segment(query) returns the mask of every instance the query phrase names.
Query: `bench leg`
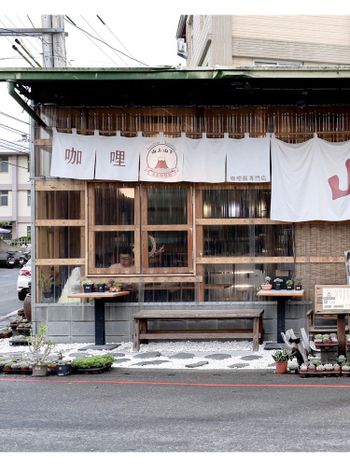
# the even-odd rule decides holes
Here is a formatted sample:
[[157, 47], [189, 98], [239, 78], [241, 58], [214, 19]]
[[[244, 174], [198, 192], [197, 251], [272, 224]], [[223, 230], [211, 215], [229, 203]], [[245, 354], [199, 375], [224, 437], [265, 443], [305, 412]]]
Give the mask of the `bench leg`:
[[258, 351], [259, 349], [259, 318], [254, 318], [253, 321], [253, 351]]
[[139, 320], [134, 320], [134, 324], [133, 343], [133, 350], [138, 351], [139, 351], [140, 347], [140, 324]]
[[259, 340], [259, 344], [262, 344], [263, 342], [263, 332], [264, 334], [263, 325], [263, 320], [261, 316], [259, 319], [259, 336], [260, 336]]

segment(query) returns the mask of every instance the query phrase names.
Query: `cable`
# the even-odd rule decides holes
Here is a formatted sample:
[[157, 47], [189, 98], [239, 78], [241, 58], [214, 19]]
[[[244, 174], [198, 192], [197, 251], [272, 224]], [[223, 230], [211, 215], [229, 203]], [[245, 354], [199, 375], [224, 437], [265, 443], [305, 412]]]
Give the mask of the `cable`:
[[0, 114], [12, 119], [20, 122], [29, 126], [30, 126], [30, 123], [28, 122], [26, 122], [15, 117], [11, 116], [11, 115], [4, 112], [0, 111]]
[[102, 19], [99, 15], [96, 15], [97, 17], [100, 21], [107, 29], [112, 35], [122, 46], [127, 51], [129, 55], [133, 57], [133, 55], [120, 40], [115, 34]]
[[14, 45], [12, 45], [13, 50], [15, 50], [26, 62], [34, 68], [36, 67], [31, 63], [27, 57], [25, 57], [23, 53]]
[[[6, 14], [5, 17], [10, 24], [14, 27], [16, 28], [16, 26], [14, 22], [12, 21], [11, 20]], [[24, 46], [18, 42], [18, 38], [17, 37], [14, 41], [23, 46], [22, 47], [24, 48]], [[30, 42], [30, 41], [25, 42], [28, 43], [30, 47], [32, 46]], [[31, 53], [28, 52], [27, 53], [30, 57]], [[21, 20], [20, 21], [21, 23]], [[22, 24], [23, 26], [23, 23]], [[35, 60], [34, 61], [35, 63]]]
[[143, 65], [144, 66], [149, 66], [143, 62], [132, 57], [127, 54], [116, 48], [115, 48], [104, 41], [98, 38], [97, 38], [88, 32], [78, 26], [69, 18], [65, 15], [65, 20], [67, 20], [66, 18], [68, 18], [69, 22], [75, 27], [83, 32], [84, 32], [94, 39], [98, 41], [102, 42], [109, 47], [114, 50], [115, 50], [125, 56]]
[[[29, 152], [30, 151], [25, 151], [18, 149], [15, 151], [15, 149], [10, 147], [11, 146], [5, 145], [0, 142], [0, 147], [2, 147], [8, 150], [13, 151], [19, 153], [28, 154]], [[1, 152], [0, 154], [1, 156]]]
[[99, 49], [102, 54], [103, 54], [116, 65], [119, 66], [119, 64], [114, 61], [102, 48], [91, 39], [91, 34], [83, 30], [82, 30], [83, 32], [87, 37], [93, 44], [93, 45]]
[[39, 68], [43, 68], [42, 67], [35, 59], [32, 55], [24, 46], [19, 39], [16, 38], [15, 41], [18, 45], [19, 44], [22, 48], [27, 54], [34, 62]]
[[[94, 29], [82, 15], [80, 15], [81, 17], [85, 22], [101, 40], [103, 40], [102, 36]], [[113, 50], [114, 54], [117, 55], [118, 59], [122, 60], [122, 61], [126, 66], [127, 64], [127, 63], [123, 58], [118, 55], [118, 52], [117, 52]]]
[[[14, 166], [20, 168], [22, 168], [28, 171], [29, 170], [29, 166], [25, 167], [26, 166], [22, 166], [18, 164], [7, 162], [5, 162], [9, 165]], [[1, 157], [1, 152], [0, 155]], [[0, 145], [1, 147], [1, 143]]]
[[12, 142], [5, 139], [0, 138], [0, 141], [3, 142], [7, 143], [7, 145], [12, 145], [27, 151], [29, 151], [29, 148], [27, 148], [24, 146], [17, 143]]
[[24, 132], [14, 128], [1, 123], [0, 122], [0, 127], [1, 127], [9, 131], [11, 131], [15, 133], [20, 133], [18, 134], [29, 136], [29, 133]]

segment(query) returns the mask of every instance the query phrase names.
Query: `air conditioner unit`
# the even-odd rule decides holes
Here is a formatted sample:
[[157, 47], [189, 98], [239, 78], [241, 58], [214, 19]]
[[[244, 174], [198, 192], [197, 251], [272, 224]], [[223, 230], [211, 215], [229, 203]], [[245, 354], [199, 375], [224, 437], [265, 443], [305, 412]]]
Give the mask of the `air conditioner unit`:
[[179, 38], [178, 40], [177, 38], [177, 55], [185, 59], [187, 59], [187, 45], [184, 39], [183, 38]]

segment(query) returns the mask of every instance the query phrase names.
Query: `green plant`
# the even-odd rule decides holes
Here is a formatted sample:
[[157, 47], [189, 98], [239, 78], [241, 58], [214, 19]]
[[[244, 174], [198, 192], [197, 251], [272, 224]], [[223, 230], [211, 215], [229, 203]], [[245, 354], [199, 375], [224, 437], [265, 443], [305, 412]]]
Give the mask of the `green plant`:
[[271, 282], [271, 277], [270, 276], [266, 276], [264, 280], [264, 284], [270, 284]]
[[288, 279], [286, 282], [286, 286], [290, 286], [290, 287], [294, 285], [294, 281], [292, 279]]
[[44, 293], [48, 293], [52, 291], [51, 290], [54, 280], [52, 275], [47, 273], [41, 272], [39, 279], [39, 286], [40, 290]]
[[114, 361], [115, 360], [113, 356], [107, 355], [105, 356], [89, 356], [76, 358], [76, 359], [72, 361], [72, 367], [82, 369], [94, 368], [98, 368], [111, 365]]
[[47, 364], [48, 357], [52, 352], [55, 346], [54, 341], [46, 339], [47, 326], [41, 325], [38, 330], [37, 334], [33, 335], [28, 338], [29, 346], [29, 351], [31, 355], [31, 359], [34, 364], [41, 365]]
[[275, 362], [281, 362], [288, 361], [291, 357], [292, 356], [290, 351], [286, 349], [280, 349], [282, 350], [277, 350], [272, 354], [272, 358], [273, 358]]
[[278, 283], [282, 283], [283, 281], [284, 280], [278, 277], [276, 277], [273, 281], [273, 282]]
[[81, 280], [81, 285], [92, 285], [95, 283], [90, 279], [86, 279], [88, 278]]

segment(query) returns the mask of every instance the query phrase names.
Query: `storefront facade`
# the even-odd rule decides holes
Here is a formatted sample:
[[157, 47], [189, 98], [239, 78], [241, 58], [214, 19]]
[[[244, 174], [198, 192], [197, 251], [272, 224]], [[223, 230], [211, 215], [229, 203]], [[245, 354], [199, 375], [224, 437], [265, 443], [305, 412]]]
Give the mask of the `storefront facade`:
[[[32, 158], [35, 237], [35, 256], [33, 317], [36, 324], [47, 323], [50, 335], [58, 342], [88, 342], [93, 340], [93, 309], [91, 304], [73, 300], [68, 296], [84, 276], [96, 281], [116, 280], [131, 292], [126, 302], [108, 304], [106, 314], [107, 341], [130, 340], [132, 331], [132, 314], [143, 307], [204, 307], [208, 304], [232, 307], [264, 306], [264, 340], [272, 339], [276, 332], [276, 305], [273, 301], [257, 299], [256, 292], [265, 277], [299, 278], [305, 291], [304, 299], [288, 303], [286, 319], [287, 328], [305, 326], [305, 314], [312, 302], [314, 284], [342, 284], [346, 282], [343, 251], [349, 249], [350, 224], [348, 220], [292, 222], [271, 219], [271, 180], [250, 177], [216, 182], [180, 180], [172, 183], [163, 178], [159, 181], [131, 180], [107, 180], [109, 174], [91, 179], [59, 178], [52, 176], [53, 128], [61, 134], [111, 137], [118, 135], [132, 139], [142, 134], [143, 141], [161, 136], [170, 140], [184, 135], [191, 140], [228, 138], [238, 140], [247, 136], [253, 140], [274, 137], [286, 143], [303, 143], [315, 135], [329, 142], [341, 142], [350, 139], [348, 91], [339, 92], [336, 70], [306, 72], [258, 71], [240, 72], [236, 70], [216, 71], [155, 70], [103, 71], [96, 73], [46, 71], [37, 76], [29, 71], [17, 80], [18, 91], [27, 91], [34, 103], [38, 118], [34, 125]], [[350, 73], [344, 70], [342, 84], [345, 89]], [[120, 154], [114, 163], [123, 164]]]

